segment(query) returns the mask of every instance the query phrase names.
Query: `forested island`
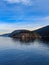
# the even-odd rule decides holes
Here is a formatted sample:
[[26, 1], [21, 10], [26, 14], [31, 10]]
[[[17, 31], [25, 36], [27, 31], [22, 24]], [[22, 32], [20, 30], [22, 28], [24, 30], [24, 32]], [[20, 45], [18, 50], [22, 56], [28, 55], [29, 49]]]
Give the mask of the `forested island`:
[[40, 39], [49, 40], [49, 25], [44, 27], [33, 31], [21, 29], [22, 30], [16, 30], [11, 33], [7, 34], [0, 35], [1, 36], [5, 36], [10, 37], [16, 39], [14, 38], [24, 40], [29, 40]]

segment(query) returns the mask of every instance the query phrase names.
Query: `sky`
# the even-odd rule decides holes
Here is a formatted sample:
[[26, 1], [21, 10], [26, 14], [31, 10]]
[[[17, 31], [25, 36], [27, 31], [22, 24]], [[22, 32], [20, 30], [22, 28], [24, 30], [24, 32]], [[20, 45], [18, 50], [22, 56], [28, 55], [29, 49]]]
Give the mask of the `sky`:
[[49, 25], [49, 0], [0, 0], [0, 34], [12, 32], [13, 30], [22, 29], [34, 30], [45, 26]]

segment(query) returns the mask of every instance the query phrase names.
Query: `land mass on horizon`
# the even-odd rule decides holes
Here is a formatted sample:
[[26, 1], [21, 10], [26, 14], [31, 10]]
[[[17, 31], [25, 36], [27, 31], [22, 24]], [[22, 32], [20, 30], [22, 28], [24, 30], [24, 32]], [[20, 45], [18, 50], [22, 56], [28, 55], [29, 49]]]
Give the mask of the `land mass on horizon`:
[[44, 27], [43, 27], [39, 29], [33, 31], [27, 30], [21, 29], [23, 30], [16, 30], [11, 33], [0, 35], [0, 36], [4, 36], [13, 38], [22, 39], [26, 39], [30, 40], [35, 39], [42, 39], [49, 40], [49, 25]]

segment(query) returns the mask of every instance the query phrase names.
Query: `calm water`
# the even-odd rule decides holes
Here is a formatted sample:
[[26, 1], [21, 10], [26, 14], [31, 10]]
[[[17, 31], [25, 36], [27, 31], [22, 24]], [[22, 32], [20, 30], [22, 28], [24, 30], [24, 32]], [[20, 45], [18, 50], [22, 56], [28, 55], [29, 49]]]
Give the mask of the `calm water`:
[[49, 43], [44, 42], [37, 40], [36, 40], [32, 42], [24, 43], [26, 42], [21, 42], [17, 40], [17, 41], [7, 37], [0, 37], [0, 65], [49, 65]]

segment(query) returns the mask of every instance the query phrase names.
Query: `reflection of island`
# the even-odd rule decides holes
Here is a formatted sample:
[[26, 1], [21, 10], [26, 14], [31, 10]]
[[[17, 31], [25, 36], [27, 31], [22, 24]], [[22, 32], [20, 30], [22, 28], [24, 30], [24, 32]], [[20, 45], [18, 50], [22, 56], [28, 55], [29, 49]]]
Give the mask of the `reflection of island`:
[[0, 36], [8, 36], [15, 39], [15, 38], [23, 41], [31, 41], [35, 39], [41, 39], [49, 41], [49, 26], [47, 26], [42, 28], [41, 28], [37, 30], [32, 31], [26, 30], [16, 30], [11, 33], [3, 35]]

